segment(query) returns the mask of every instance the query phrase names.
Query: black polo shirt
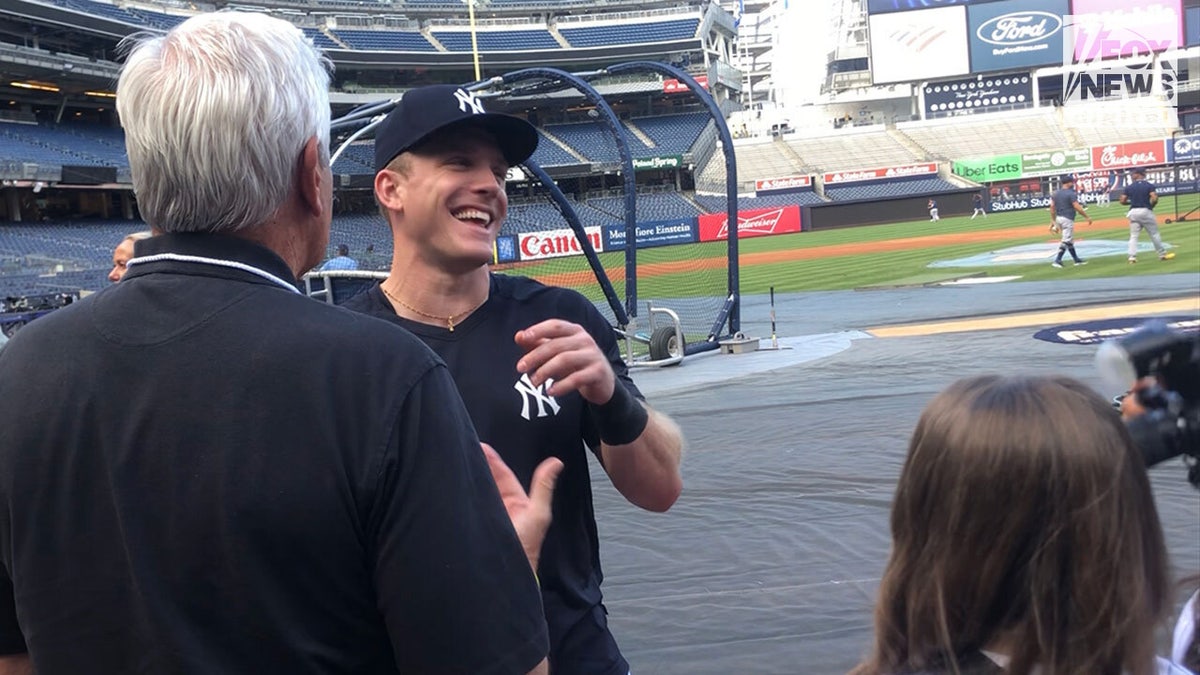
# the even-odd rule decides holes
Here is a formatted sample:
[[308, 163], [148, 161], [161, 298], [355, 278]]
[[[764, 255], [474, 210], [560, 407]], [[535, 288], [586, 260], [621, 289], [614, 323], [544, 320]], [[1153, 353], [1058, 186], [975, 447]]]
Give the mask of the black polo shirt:
[[286, 265], [273, 252], [240, 239], [200, 235], [163, 235], [137, 244], [138, 257], [122, 282], [29, 324], [0, 355], [0, 654], [29, 651], [38, 675], [93, 673], [525, 673], [543, 658], [549, 648], [537, 586], [506, 515], [454, 384], [442, 362], [413, 336], [387, 323], [300, 296]]

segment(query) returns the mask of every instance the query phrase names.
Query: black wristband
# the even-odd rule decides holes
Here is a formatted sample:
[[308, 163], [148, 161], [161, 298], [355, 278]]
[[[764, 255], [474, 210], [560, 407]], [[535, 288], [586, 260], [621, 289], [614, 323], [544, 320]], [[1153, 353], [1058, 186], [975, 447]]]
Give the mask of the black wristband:
[[623, 445], [633, 442], [643, 433], [648, 422], [648, 410], [617, 378], [612, 396], [608, 402], [602, 405], [589, 404], [601, 441], [608, 445]]

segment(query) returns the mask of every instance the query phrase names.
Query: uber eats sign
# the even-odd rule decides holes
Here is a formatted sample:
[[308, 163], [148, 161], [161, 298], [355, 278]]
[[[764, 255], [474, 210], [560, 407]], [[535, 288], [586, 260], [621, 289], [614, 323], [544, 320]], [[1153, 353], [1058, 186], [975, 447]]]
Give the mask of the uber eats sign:
[[952, 170], [954, 174], [978, 182], [989, 182], [1021, 178], [1022, 166], [1021, 156], [1017, 154], [1007, 155], [981, 159], [954, 161]]

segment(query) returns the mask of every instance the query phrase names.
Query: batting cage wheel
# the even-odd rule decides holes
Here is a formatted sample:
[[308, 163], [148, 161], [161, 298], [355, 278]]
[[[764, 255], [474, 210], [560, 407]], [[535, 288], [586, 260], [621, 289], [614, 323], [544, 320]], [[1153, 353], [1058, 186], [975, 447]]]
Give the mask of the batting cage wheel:
[[649, 341], [649, 351], [652, 360], [663, 360], [673, 357], [682, 357], [686, 346], [686, 339], [677, 332], [673, 326], [663, 326], [656, 329], [652, 334]]

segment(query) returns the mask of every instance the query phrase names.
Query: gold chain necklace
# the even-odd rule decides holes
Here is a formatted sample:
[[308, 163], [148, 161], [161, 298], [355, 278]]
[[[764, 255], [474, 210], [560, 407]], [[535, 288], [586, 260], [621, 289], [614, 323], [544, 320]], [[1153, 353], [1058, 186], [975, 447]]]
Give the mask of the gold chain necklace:
[[388, 291], [384, 285], [380, 284], [381, 290], [387, 297], [409, 310], [423, 317], [446, 322], [446, 326], [449, 332], [454, 332], [455, 326], [454, 317], [464, 317], [478, 309], [489, 299], [486, 297], [479, 303], [473, 307], [465, 311], [447, 316], [434, 315], [422, 311], [408, 304]]

